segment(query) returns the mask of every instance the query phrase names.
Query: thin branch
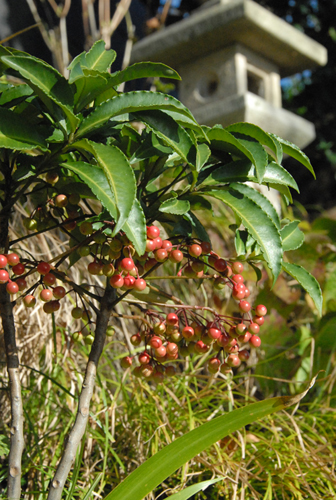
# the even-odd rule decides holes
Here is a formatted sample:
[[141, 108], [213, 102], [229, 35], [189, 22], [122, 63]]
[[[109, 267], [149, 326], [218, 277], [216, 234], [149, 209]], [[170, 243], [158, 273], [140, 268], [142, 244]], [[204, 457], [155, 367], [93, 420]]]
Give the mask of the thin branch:
[[54, 477], [49, 488], [48, 500], [60, 500], [64, 486], [72, 465], [75, 459], [77, 450], [79, 446], [86, 427], [89, 415], [89, 407], [94, 388], [95, 381], [98, 363], [103, 349], [106, 335], [106, 331], [112, 310], [116, 292], [111, 287], [107, 286], [104, 295], [101, 300], [101, 306], [100, 311], [97, 317], [97, 323], [95, 333], [95, 337], [90, 354], [87, 366], [84, 380], [79, 400], [77, 415], [74, 425], [69, 435], [62, 458], [61, 458]]
[[13, 306], [10, 301], [10, 298], [6, 290], [6, 285], [0, 285], [0, 313], [2, 320], [2, 326], [4, 333], [5, 346], [6, 350], [7, 368], [9, 380], [11, 407], [10, 449], [9, 458], [8, 489], [7, 495], [9, 500], [19, 500], [21, 491], [21, 459], [24, 446], [23, 429], [23, 411], [21, 393], [18, 352], [16, 344], [14, 320], [13, 315]]

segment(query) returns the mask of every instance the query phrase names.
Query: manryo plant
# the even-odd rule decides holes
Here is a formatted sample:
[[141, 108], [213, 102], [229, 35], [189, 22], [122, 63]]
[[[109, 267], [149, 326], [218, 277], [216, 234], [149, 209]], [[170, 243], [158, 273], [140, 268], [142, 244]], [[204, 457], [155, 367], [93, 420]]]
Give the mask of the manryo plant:
[[[258, 282], [263, 264], [274, 282], [282, 270], [291, 275], [311, 295], [317, 310], [321, 311], [321, 293], [317, 281], [303, 268], [288, 261], [283, 252], [298, 248], [304, 239], [297, 222], [282, 221], [270, 201], [258, 191], [258, 184], [276, 188], [287, 203], [291, 201], [290, 188], [298, 190], [295, 180], [281, 164], [283, 152], [293, 157], [314, 173], [307, 157], [294, 145], [251, 124], [239, 123], [225, 128], [200, 126], [187, 108], [172, 96], [150, 91], [118, 92], [119, 84], [135, 79], [153, 77], [180, 79], [176, 72], [163, 64], [139, 63], [114, 73], [108, 72], [116, 54], [99, 41], [89, 51], [76, 57], [69, 66], [70, 75], [68, 80], [45, 62], [17, 50], [0, 47], [0, 68], [3, 76], [0, 85], [0, 201], [1, 205], [0, 262], [0, 310], [5, 340], [12, 414], [7, 497], [12, 500], [21, 498], [21, 458], [24, 446], [19, 354], [16, 345], [14, 310], [22, 302], [29, 309], [42, 300], [44, 312], [53, 314], [69, 296], [74, 304], [72, 316], [85, 322], [91, 333], [84, 338], [80, 331], [73, 332], [72, 341], [92, 344], [79, 400], [77, 417], [50, 485], [48, 499], [60, 499], [69, 472], [85, 429], [98, 364], [116, 304], [126, 299], [131, 315], [135, 311], [142, 324], [140, 331], [129, 338], [135, 349], [121, 360], [121, 367], [154, 383], [163, 383], [167, 377], [183, 376], [181, 358], [203, 354], [210, 376], [220, 370], [224, 375], [248, 359], [250, 350], [260, 346], [266, 306], [249, 302], [250, 292], [244, 281], [244, 268], [253, 267]], [[109, 495], [109, 499], [141, 499], [183, 463], [227, 433], [293, 402], [281, 398], [255, 404], [254, 412], [248, 407], [212, 421], [210, 427], [197, 442], [191, 433], [171, 444], [181, 448], [170, 452], [168, 448], [132, 480], [132, 475]], [[176, 298], [167, 302], [157, 286], [149, 286], [159, 267], [164, 267], [163, 279], [193, 279], [196, 285], [203, 280], [213, 283], [217, 290], [229, 291], [240, 312], [233, 316], [220, 314], [209, 307], [184, 303]], [[214, 251], [209, 237], [200, 219], [205, 212], [212, 212], [212, 204], [224, 203], [236, 216], [235, 241], [238, 257], [225, 258]], [[23, 241], [49, 231], [59, 231], [68, 249], [47, 262], [23, 249]], [[12, 217], [19, 203], [28, 214], [23, 223], [27, 234], [17, 239], [12, 226]], [[87, 283], [73, 282], [68, 270], [82, 259], [88, 260]], [[101, 286], [90, 285], [90, 275], [101, 275]]]

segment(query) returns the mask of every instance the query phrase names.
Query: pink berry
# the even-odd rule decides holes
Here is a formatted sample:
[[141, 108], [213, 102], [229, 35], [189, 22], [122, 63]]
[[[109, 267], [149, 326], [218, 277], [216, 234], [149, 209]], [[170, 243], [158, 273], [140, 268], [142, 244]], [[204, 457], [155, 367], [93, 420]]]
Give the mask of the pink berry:
[[240, 274], [235, 274], [232, 278], [235, 283], [243, 283], [244, 281], [244, 279], [242, 275]]
[[259, 333], [260, 329], [259, 325], [255, 323], [251, 322], [248, 327], [248, 331], [254, 335]]
[[260, 347], [261, 343], [261, 338], [256, 335], [252, 335], [252, 336], [249, 341], [249, 342], [251, 346], [256, 348]]
[[232, 264], [232, 269], [235, 274], [239, 274], [244, 270], [244, 266], [241, 262], [237, 261]]
[[256, 306], [255, 311], [256, 315], [259, 316], [265, 316], [267, 313], [267, 309], [264, 305], [260, 304]]
[[11, 253], [7, 255], [7, 261], [8, 265], [13, 266], [14, 266], [20, 262], [20, 257], [15, 253]]
[[244, 300], [241, 300], [239, 303], [239, 308], [242, 313], [246, 313], [250, 311], [251, 309], [251, 305], [248, 301]]
[[19, 290], [19, 286], [14, 282], [10, 282], [6, 285], [6, 289], [7, 293], [11, 294], [12, 295], [16, 294]]
[[6, 256], [1, 254], [0, 257], [0, 267], [1, 269], [6, 267], [7, 263], [7, 260]]
[[0, 269], [0, 283], [2, 284], [7, 283], [9, 279], [9, 275], [7, 271], [2, 269]]
[[188, 247], [188, 253], [193, 257], [199, 257], [202, 253], [202, 248], [201, 246], [197, 244], [194, 244]]
[[43, 289], [40, 294], [40, 297], [42, 301], [46, 302], [51, 300], [53, 296], [53, 294], [51, 290], [47, 289]]
[[35, 306], [36, 302], [36, 298], [32, 295], [26, 295], [23, 300], [25, 305], [27, 308], [31, 308]]

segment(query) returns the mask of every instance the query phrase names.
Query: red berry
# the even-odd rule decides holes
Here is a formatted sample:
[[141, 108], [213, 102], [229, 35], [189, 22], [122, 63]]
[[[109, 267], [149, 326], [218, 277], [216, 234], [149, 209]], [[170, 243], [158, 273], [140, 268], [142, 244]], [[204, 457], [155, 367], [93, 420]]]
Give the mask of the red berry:
[[139, 360], [140, 364], [144, 365], [149, 363], [150, 361], [150, 357], [148, 353], [147, 352], [143, 352], [139, 354]]
[[262, 316], [256, 316], [256, 314], [253, 318], [253, 322], [259, 325], [260, 326], [262, 326], [264, 324], [265, 318]]
[[155, 349], [155, 356], [159, 358], [163, 358], [167, 354], [166, 347], [162, 345], [156, 348]]
[[121, 288], [124, 284], [124, 278], [120, 275], [122, 274], [116, 274], [118, 275], [113, 275], [110, 279], [110, 285], [114, 288]]
[[50, 264], [46, 262], [40, 262], [37, 266], [37, 270], [41, 275], [45, 275], [48, 274], [51, 268]]
[[5, 268], [7, 264], [7, 260], [6, 256], [1, 254], [0, 257], [0, 268]]
[[207, 330], [207, 334], [209, 337], [210, 338], [216, 340], [220, 338], [222, 334], [220, 330], [214, 327], [212, 327]]
[[160, 249], [162, 248], [162, 244], [163, 242], [161, 238], [159, 237], [158, 237], [153, 240], [151, 241], [154, 241], [156, 249]]
[[172, 355], [174, 355], [178, 353], [178, 347], [176, 343], [170, 342], [169, 342], [166, 347], [167, 354]]
[[10, 294], [12, 295], [17, 293], [19, 290], [19, 286], [14, 282], [9, 282], [6, 286], [6, 291]]
[[137, 334], [132, 335], [130, 339], [131, 344], [135, 346], [136, 346], [140, 345], [141, 341], [142, 341], [141, 336], [138, 332]]
[[27, 308], [31, 308], [35, 306], [36, 302], [36, 298], [32, 295], [26, 295], [23, 300], [25, 305]]
[[254, 335], [259, 333], [260, 329], [259, 325], [255, 323], [251, 322], [248, 327], [248, 331]]
[[235, 328], [236, 332], [238, 335], [242, 335], [246, 332], [247, 328], [245, 324], [242, 322], [238, 324]]
[[160, 247], [164, 249], [168, 251], [169, 253], [172, 248], [172, 243], [168, 240], [163, 240], [162, 243], [162, 247]]
[[43, 305], [43, 308], [44, 312], [50, 314], [55, 312], [60, 309], [60, 305], [59, 301], [55, 300], [51, 300], [53, 301], [47, 302]]
[[232, 264], [232, 269], [235, 274], [239, 274], [244, 270], [244, 266], [241, 262], [237, 261]]
[[235, 274], [232, 278], [234, 282], [239, 283], [243, 283], [244, 281], [244, 279], [242, 275], [240, 274]]
[[7, 262], [10, 266], [14, 266], [20, 262], [20, 257], [15, 253], [11, 253], [7, 255]]
[[256, 315], [259, 316], [265, 316], [267, 313], [267, 309], [264, 305], [260, 304], [256, 306], [255, 311]]
[[25, 266], [21, 263], [19, 263], [12, 267], [12, 270], [15, 275], [22, 275], [25, 271]]
[[189, 340], [193, 338], [195, 333], [193, 328], [190, 326], [185, 326], [182, 331], [182, 335], [185, 339]]
[[44, 275], [43, 280], [44, 283], [49, 286], [54, 285], [56, 281], [56, 276], [51, 273], [46, 273], [48, 274]]
[[226, 347], [230, 341], [230, 338], [225, 334], [221, 334], [221, 335], [217, 340], [217, 345], [221, 347]]
[[220, 367], [221, 363], [221, 361], [217, 358], [211, 358], [208, 362], [208, 369], [210, 373], [217, 373]]
[[47, 289], [43, 289], [40, 294], [40, 297], [42, 301], [46, 302], [51, 300], [53, 296], [53, 294], [51, 290]]
[[249, 359], [250, 355], [249, 351], [245, 349], [242, 350], [238, 352], [238, 356], [241, 361], [247, 361]]
[[135, 281], [135, 278], [129, 274], [127, 274], [127, 275], [124, 279], [124, 288], [129, 289], [133, 289]]
[[122, 368], [126, 369], [132, 366], [132, 358], [129, 356], [125, 356], [127, 357], [122, 358], [120, 362]]
[[178, 320], [178, 316], [174, 313], [169, 313], [167, 316], [166, 321], [168, 325], [174, 325], [178, 324], [179, 318]]
[[169, 256], [169, 260], [174, 263], [178, 263], [182, 261], [184, 256], [183, 257], [183, 253], [179, 250], [176, 249], [171, 251]]
[[168, 258], [168, 254], [167, 250], [163, 249], [159, 249], [155, 251], [154, 254], [156, 261], [160, 262], [164, 262]]
[[158, 237], [159, 237], [160, 233], [160, 229], [154, 225], [152, 226], [147, 227], [147, 237], [150, 239], [154, 239]]
[[226, 362], [228, 366], [232, 367], [236, 367], [240, 366], [241, 362], [241, 361], [238, 356], [239, 355], [234, 354], [230, 354], [227, 359]]
[[162, 342], [161, 338], [157, 336], [154, 336], [150, 339], [149, 344], [152, 348], [156, 349], [162, 346]]
[[27, 284], [26, 280], [23, 278], [19, 278], [14, 282], [16, 282], [19, 288], [19, 291], [22, 291], [26, 289], [28, 285]]
[[251, 309], [251, 305], [248, 301], [244, 300], [241, 300], [239, 303], [239, 308], [242, 313], [246, 313], [250, 311]]
[[245, 298], [248, 298], [250, 295], [250, 291], [246, 286], [245, 288]]
[[192, 245], [188, 247], [188, 253], [193, 257], [199, 257], [202, 253], [202, 248], [200, 245], [196, 244], [192, 244]]
[[238, 338], [239, 342], [244, 343], [250, 342], [249, 341], [252, 336], [253, 335], [249, 332], [247, 332], [244, 334], [239, 336]]
[[217, 259], [214, 264], [215, 269], [219, 272], [224, 272], [226, 270], [227, 266], [227, 264], [225, 260], [223, 259]]
[[237, 289], [234, 285], [232, 292], [232, 297], [237, 300], [241, 300], [241, 299], [245, 298], [245, 290], [241, 290]]
[[2, 284], [7, 283], [9, 279], [9, 275], [7, 271], [2, 269], [0, 269], [0, 283]]
[[53, 289], [53, 294], [56, 299], [61, 299], [66, 295], [66, 291], [64, 287], [62, 286], [58, 286]]
[[134, 263], [133, 259], [129, 258], [125, 258], [121, 260], [120, 264], [120, 268], [124, 271], [128, 271], [128, 272], [133, 270], [134, 264]]
[[249, 341], [249, 342], [251, 346], [256, 348], [260, 347], [261, 343], [261, 338], [256, 335], [252, 335], [252, 336]]
[[142, 291], [145, 290], [146, 286], [146, 281], [144, 279], [140, 278], [139, 278], [134, 281], [134, 286], [133, 288], [138, 291]]

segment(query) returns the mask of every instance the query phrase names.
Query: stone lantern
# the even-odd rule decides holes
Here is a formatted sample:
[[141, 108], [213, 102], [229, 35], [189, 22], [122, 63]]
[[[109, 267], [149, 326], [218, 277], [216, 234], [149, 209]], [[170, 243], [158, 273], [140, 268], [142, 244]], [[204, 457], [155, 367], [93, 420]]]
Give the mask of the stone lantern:
[[186, 18], [143, 39], [135, 44], [132, 55], [132, 63], [145, 60], [163, 62], [171, 66], [179, 72], [182, 78], [178, 88], [178, 97], [192, 112], [199, 123], [209, 125], [219, 123], [225, 126], [235, 122], [244, 121], [253, 123], [294, 143], [303, 148], [315, 139], [315, 129], [313, 124], [299, 116], [282, 108], [280, 79], [320, 65], [325, 65], [327, 61], [327, 52], [325, 48], [286, 22], [251, 0], [210, 0]]

